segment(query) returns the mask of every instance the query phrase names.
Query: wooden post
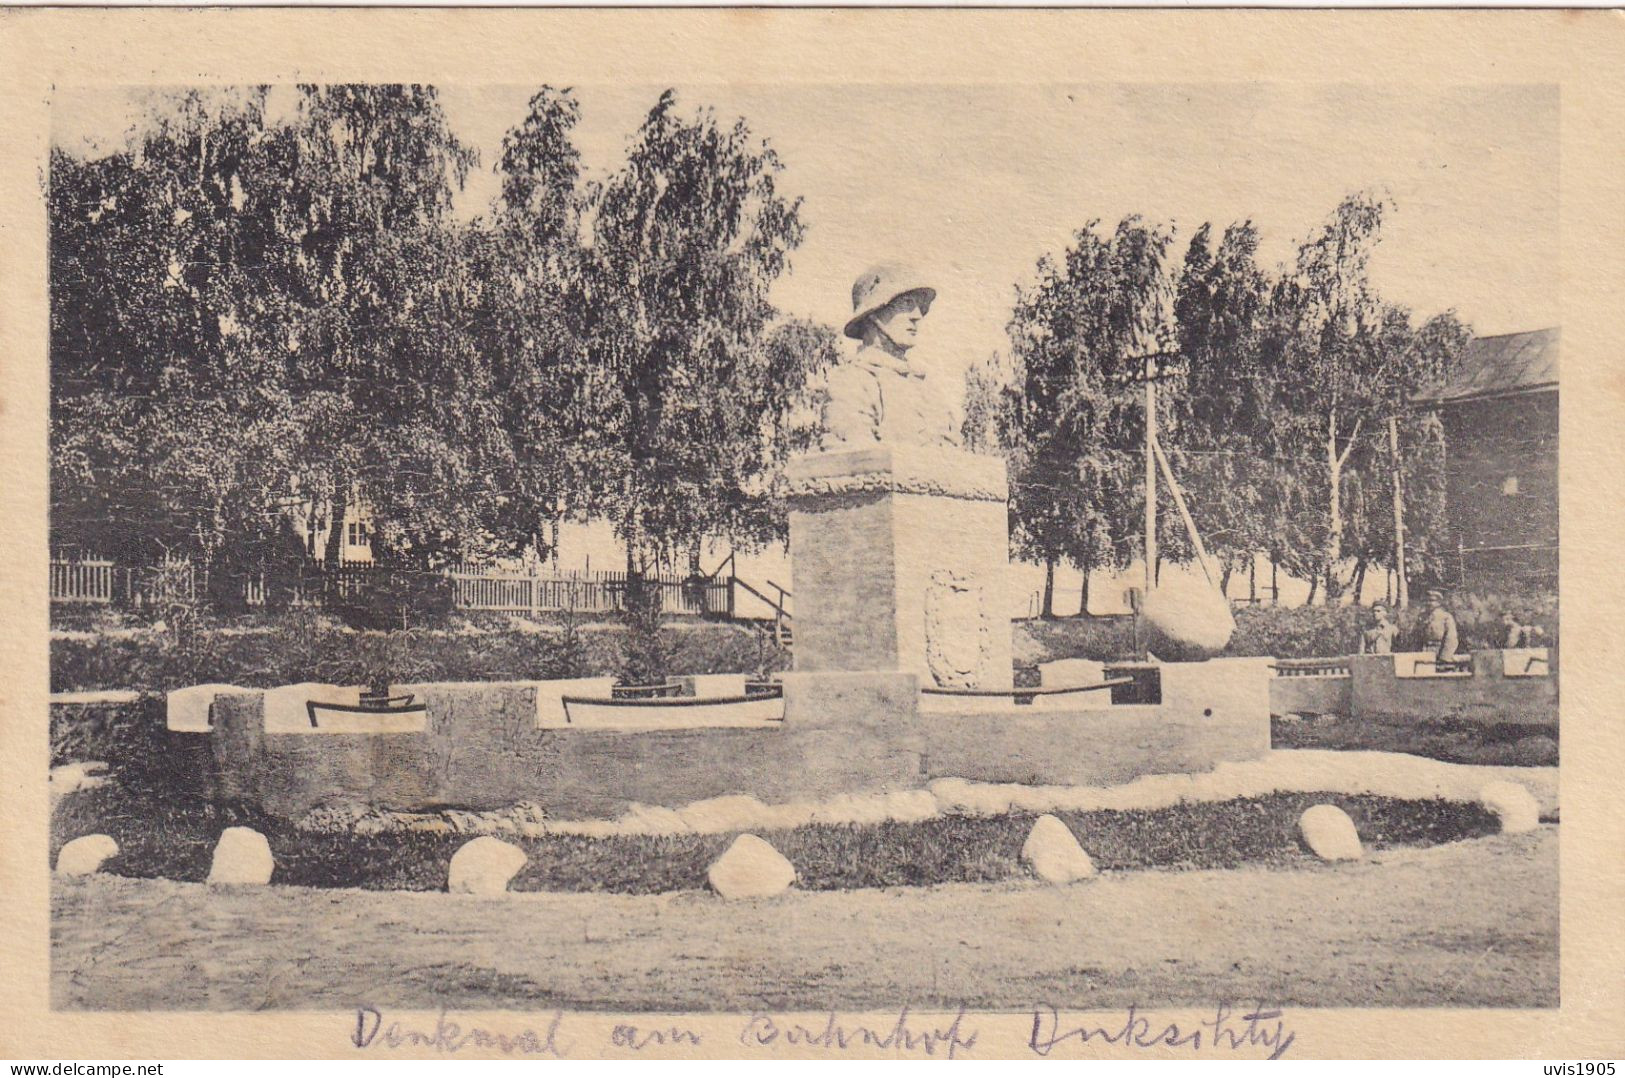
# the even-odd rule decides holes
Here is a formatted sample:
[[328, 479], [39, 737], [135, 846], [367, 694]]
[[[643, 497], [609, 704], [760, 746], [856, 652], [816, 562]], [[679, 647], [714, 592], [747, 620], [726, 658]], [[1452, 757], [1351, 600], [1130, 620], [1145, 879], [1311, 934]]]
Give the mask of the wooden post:
[[1401, 610], [1408, 608], [1408, 589], [1404, 534], [1403, 499], [1401, 483], [1401, 468], [1396, 417], [1391, 416], [1388, 421], [1388, 427], [1392, 469], [1394, 531], [1395, 539], [1395, 568], [1397, 573], [1398, 605]]
[[1210, 584], [1218, 589], [1220, 585], [1215, 569], [1212, 565], [1204, 544], [1190, 514], [1181, 489], [1174, 477], [1171, 468], [1158, 442], [1153, 441], [1152, 446], [1156, 461], [1161, 466], [1164, 478], [1169, 485], [1176, 507], [1186, 527], [1204, 574]]

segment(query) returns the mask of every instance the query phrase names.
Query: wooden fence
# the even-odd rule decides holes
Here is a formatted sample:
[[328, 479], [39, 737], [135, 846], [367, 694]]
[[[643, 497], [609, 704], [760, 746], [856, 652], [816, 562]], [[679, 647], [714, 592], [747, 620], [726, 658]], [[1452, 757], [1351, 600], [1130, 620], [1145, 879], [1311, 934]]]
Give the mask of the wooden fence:
[[115, 565], [110, 561], [95, 559], [79, 560], [53, 560], [50, 564], [49, 591], [51, 602], [77, 602], [103, 604], [112, 604], [115, 597]]
[[[458, 609], [527, 615], [550, 611], [605, 613], [624, 610], [627, 584], [625, 572], [550, 574], [457, 564], [443, 574], [452, 582], [454, 601]], [[141, 607], [196, 600], [209, 594], [207, 574], [184, 559], [171, 559], [153, 567], [123, 567], [104, 559], [58, 559], [50, 562], [50, 600], [54, 603], [115, 605]], [[332, 570], [312, 561], [281, 582], [295, 605], [310, 605], [328, 599], [349, 600], [383, 583], [401, 571], [366, 562], [346, 562]], [[671, 613], [732, 616], [734, 612], [734, 578], [721, 576], [706, 578], [648, 577], [645, 584], [658, 587], [662, 610]], [[237, 584], [248, 607], [264, 606], [271, 590], [266, 573], [246, 573]]]
[[[448, 573], [455, 586], [455, 603], [460, 609], [526, 614], [546, 611], [609, 612], [624, 610], [628, 576], [623, 572], [573, 573], [558, 576], [457, 565]], [[661, 610], [672, 613], [726, 615], [734, 613], [732, 578], [708, 578], [646, 577], [644, 585], [658, 588]]]

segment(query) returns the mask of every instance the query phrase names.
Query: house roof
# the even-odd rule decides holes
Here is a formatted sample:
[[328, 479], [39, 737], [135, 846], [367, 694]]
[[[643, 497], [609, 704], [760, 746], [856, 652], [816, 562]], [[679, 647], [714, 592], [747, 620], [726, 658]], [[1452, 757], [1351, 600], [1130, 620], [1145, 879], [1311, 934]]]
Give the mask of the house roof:
[[1476, 338], [1469, 344], [1461, 365], [1444, 384], [1423, 391], [1417, 398], [1421, 403], [1442, 404], [1465, 400], [1557, 390], [1560, 328], [1552, 327], [1537, 330]]

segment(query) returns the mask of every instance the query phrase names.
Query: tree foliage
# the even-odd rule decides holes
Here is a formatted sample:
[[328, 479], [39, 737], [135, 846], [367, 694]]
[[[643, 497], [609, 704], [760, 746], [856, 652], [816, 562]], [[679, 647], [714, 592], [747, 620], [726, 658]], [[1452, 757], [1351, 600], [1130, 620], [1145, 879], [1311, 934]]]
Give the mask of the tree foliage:
[[[1129, 216], [1107, 235], [1093, 221], [1080, 230], [1060, 257], [1041, 259], [1031, 286], [1020, 289], [1009, 325], [1014, 386], [1012, 395], [993, 412], [1010, 467], [1013, 540], [1018, 552], [1051, 565], [1065, 561], [1084, 571], [1125, 566], [1134, 555], [1144, 500], [1141, 472], [1145, 429], [1141, 377], [1145, 355], [1166, 349], [1173, 316], [1168, 257], [1173, 235], [1167, 228]], [[987, 425], [986, 388], [971, 387], [973, 425]], [[1163, 536], [1173, 554], [1185, 548], [1176, 520], [1164, 520]], [[1046, 588], [1045, 611], [1052, 611], [1052, 589]]]
[[760, 534], [759, 503], [787, 420], [809, 373], [810, 355], [769, 346], [769, 329], [778, 317], [768, 293], [804, 236], [799, 201], [777, 189], [782, 165], [775, 150], [752, 134], [743, 120], [725, 125], [709, 109], [685, 115], [669, 90], [652, 107], [633, 139], [625, 162], [595, 194], [589, 246], [584, 255], [583, 306], [587, 314], [585, 373], [590, 410], [568, 426], [590, 465], [583, 490], [592, 509], [610, 516], [633, 559], [647, 559], [663, 546], [689, 547], [703, 536]]
[[[1409, 569], [1428, 572], [1443, 525], [1443, 443], [1437, 419], [1408, 406], [1418, 389], [1446, 375], [1464, 351], [1471, 332], [1449, 311], [1414, 327], [1408, 312], [1383, 301], [1369, 281], [1369, 261], [1388, 202], [1362, 192], [1345, 199], [1322, 229], [1301, 246], [1292, 268], [1271, 275], [1257, 264], [1258, 232], [1250, 220], [1231, 224], [1216, 241], [1210, 224], [1195, 230], [1179, 267], [1171, 313], [1159, 292], [1176, 271], [1166, 263], [1172, 232], [1129, 217], [1108, 238], [1091, 222], [1058, 259], [1044, 258], [1032, 285], [1019, 291], [1010, 323], [1010, 356], [973, 367], [967, 377], [965, 438], [974, 447], [1003, 451], [1011, 472], [1012, 539], [1018, 554], [1050, 564], [1121, 568], [1139, 552], [1143, 515], [1144, 409], [1139, 355], [1161, 348], [1171, 327], [1178, 358], [1159, 385], [1158, 432], [1206, 544], [1229, 575], [1261, 553], [1334, 599], [1369, 566], [1394, 564], [1393, 472], [1387, 420], [1396, 416]], [[1169, 504], [1159, 515], [1159, 547], [1175, 560], [1192, 554], [1184, 529]]]
[[778, 191], [779, 158], [743, 124], [722, 124], [710, 112], [682, 115], [672, 94], [662, 95], [605, 183], [588, 183], [573, 137], [580, 109], [571, 90], [542, 86], [504, 140], [494, 165], [500, 190], [488, 213], [469, 221], [454, 214], [454, 198], [477, 158], [452, 132], [431, 86], [335, 86], [158, 94], [127, 150], [91, 159], [56, 150], [51, 165], [53, 543], [142, 562], [173, 549], [216, 563], [302, 557], [290, 521], [329, 533], [320, 557], [337, 562], [345, 513], [359, 501], [371, 518], [374, 553], [388, 563], [414, 569], [545, 545], [568, 514], [607, 513], [640, 556], [722, 534], [750, 544], [783, 534], [773, 477], [790, 450], [810, 437], [792, 421], [795, 402], [810, 375], [837, 355], [828, 328], [780, 319], [767, 295], [804, 233], [799, 201]]
[[[1300, 246], [1294, 267], [1277, 282], [1272, 299], [1272, 330], [1266, 350], [1279, 373], [1275, 396], [1282, 455], [1318, 463], [1319, 480], [1307, 495], [1315, 524], [1299, 549], [1307, 555], [1306, 572], [1322, 582], [1327, 601], [1337, 600], [1349, 582], [1342, 574], [1350, 528], [1346, 488], [1375, 441], [1386, 438], [1386, 420], [1408, 410], [1409, 402], [1421, 388], [1444, 377], [1459, 359], [1470, 334], [1450, 312], [1436, 317], [1420, 332], [1414, 328], [1408, 312], [1382, 300], [1369, 280], [1369, 261], [1380, 236], [1381, 223], [1393, 205], [1385, 198], [1361, 191], [1345, 198], [1316, 235]], [[1376, 468], [1367, 462], [1367, 477]]]

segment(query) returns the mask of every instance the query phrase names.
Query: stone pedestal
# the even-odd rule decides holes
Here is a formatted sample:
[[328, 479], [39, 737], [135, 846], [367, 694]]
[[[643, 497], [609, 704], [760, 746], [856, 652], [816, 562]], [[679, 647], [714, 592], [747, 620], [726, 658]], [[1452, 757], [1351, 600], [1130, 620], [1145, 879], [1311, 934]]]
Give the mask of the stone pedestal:
[[800, 457], [788, 469], [796, 672], [879, 671], [915, 674], [923, 685], [992, 689], [1012, 686], [1011, 625], [1007, 615], [1008, 531], [1006, 474], [1002, 460], [950, 449], [879, 445]]

